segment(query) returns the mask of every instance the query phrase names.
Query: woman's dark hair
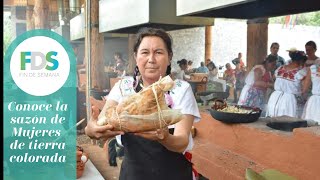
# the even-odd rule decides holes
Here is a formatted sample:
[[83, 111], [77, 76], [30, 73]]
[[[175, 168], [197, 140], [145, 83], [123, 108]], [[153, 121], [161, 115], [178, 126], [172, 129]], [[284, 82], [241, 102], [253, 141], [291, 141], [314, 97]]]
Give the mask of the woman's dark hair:
[[[171, 56], [173, 55], [172, 46], [172, 40], [171, 36], [167, 32], [162, 29], [161, 29], [145, 27], [143, 28], [141, 28], [136, 35], [137, 36], [136, 39], [133, 49], [134, 53], [137, 53], [139, 47], [144, 37], [153, 36], [161, 38], [164, 42], [166, 46], [169, 56]], [[136, 65], [134, 72], [133, 79], [134, 77], [134, 83], [135, 91], [137, 92], [141, 90], [141, 88], [138, 84], [142, 82], [142, 81], [141, 77], [140, 80], [137, 80], [137, 76], [141, 75], [140, 74], [138, 67]], [[169, 65], [166, 70], [166, 75], [170, 75], [171, 73], [171, 65]]]
[[182, 59], [178, 61], [177, 60], [177, 65], [178, 63], [180, 67], [183, 65], [187, 65], [188, 61], [186, 59]]
[[193, 63], [193, 61], [189, 60], [188, 63], [188, 65], [192, 65]]
[[118, 52], [115, 52], [114, 55], [115, 56], [120, 57], [118, 58], [122, 59], [122, 54]]
[[309, 41], [304, 45], [306, 46], [310, 46], [314, 48], [316, 51], [317, 49], [317, 47], [315, 42], [313, 41]]
[[271, 55], [271, 54], [267, 56], [263, 62], [263, 64], [272, 63], [277, 61], [277, 56], [273, 55]]
[[210, 70], [211, 66], [212, 68], [213, 69], [217, 68], [216, 67], [214, 63], [215, 62], [210, 61], [207, 65], [207, 66]]
[[276, 45], [279, 46], [279, 43], [275, 42], [273, 42], [270, 47], [271, 48]]
[[155, 36], [160, 38], [164, 41], [168, 51], [169, 55], [172, 55], [172, 39], [170, 35], [162, 29], [150, 28], [141, 28], [137, 34], [137, 36], [136, 41], [134, 45], [134, 53], [137, 53], [139, 47], [143, 38], [147, 36]]
[[292, 61], [293, 62], [300, 61], [304, 63], [307, 59], [307, 57], [305, 53], [303, 52], [305, 51], [293, 51], [289, 52], [289, 55]]

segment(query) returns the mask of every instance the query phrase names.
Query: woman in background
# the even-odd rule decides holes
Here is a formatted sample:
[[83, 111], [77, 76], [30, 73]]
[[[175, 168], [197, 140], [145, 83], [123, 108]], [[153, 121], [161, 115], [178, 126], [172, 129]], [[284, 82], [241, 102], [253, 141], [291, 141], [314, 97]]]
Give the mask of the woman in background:
[[307, 56], [306, 66], [311, 66], [313, 64], [320, 64], [320, 58], [315, 55], [316, 50], [317, 52], [317, 47], [315, 42], [313, 41], [309, 41], [305, 44], [305, 48]]
[[238, 93], [240, 94], [242, 89], [244, 86], [245, 82], [245, 78], [246, 72], [243, 65], [241, 65], [240, 61], [232, 61], [232, 62], [236, 67], [234, 71], [235, 75], [236, 83], [235, 81], [234, 98], [234, 103], [237, 103], [238, 101]]
[[223, 77], [223, 78], [226, 82], [226, 92], [228, 93], [228, 97], [227, 98], [229, 97], [230, 93], [230, 88], [233, 87], [234, 87], [235, 81], [235, 77], [234, 70], [232, 68], [230, 63], [228, 63], [225, 65], [226, 69], [224, 72]]
[[306, 54], [302, 51], [289, 51], [289, 55], [291, 59], [291, 63], [287, 65], [282, 66], [275, 71], [275, 76], [276, 78], [274, 86], [275, 91], [271, 95], [268, 102], [267, 112], [267, 116], [273, 117], [278, 116], [283, 116], [283, 115], [300, 118], [301, 117], [305, 101], [302, 96], [303, 84], [303, 80], [306, 78], [307, 70], [304, 66], [307, 59]]
[[310, 97], [305, 105], [304, 110], [302, 117], [304, 119], [308, 120], [312, 120], [316, 121], [320, 124], [320, 77], [320, 64], [313, 64], [308, 70], [306, 78], [304, 82], [305, 84], [303, 88], [303, 93], [308, 92], [308, 90], [312, 83], [312, 96]]
[[242, 90], [239, 98], [238, 105], [243, 105], [251, 107], [258, 107], [263, 110], [265, 109], [265, 95], [268, 88], [273, 88], [273, 81], [271, 73], [276, 67], [276, 62], [277, 58], [275, 56], [269, 55], [264, 61], [261, 65], [257, 65], [253, 67], [246, 78], [245, 83], [245, 85]]
[[273, 42], [270, 47], [270, 53], [271, 51], [270, 55], [276, 56], [277, 60], [276, 61], [276, 68], [277, 68], [285, 64], [285, 62], [284, 58], [278, 55], [278, 52], [280, 47], [279, 43], [275, 42]]
[[[211, 91], [224, 92], [226, 91], [226, 81], [218, 78], [218, 70], [214, 62], [210, 61], [207, 66], [209, 70], [208, 79], [207, 87], [207, 91]], [[216, 88], [216, 86], [214, 86], [218, 84], [221, 84], [221, 88]], [[214, 84], [215, 83], [217, 84]], [[215, 85], [212, 85], [213, 84]]]
[[187, 69], [185, 70], [185, 74], [189, 74], [188, 75], [195, 72], [195, 70], [196, 69], [192, 68], [193, 61], [189, 60], [187, 63]]
[[188, 66], [187, 65], [187, 61], [186, 59], [182, 59], [178, 61], [177, 62], [180, 68], [179, 70], [173, 72], [173, 74], [175, 78], [175, 79], [188, 80], [190, 79], [190, 76], [186, 75], [185, 71], [186, 71]]

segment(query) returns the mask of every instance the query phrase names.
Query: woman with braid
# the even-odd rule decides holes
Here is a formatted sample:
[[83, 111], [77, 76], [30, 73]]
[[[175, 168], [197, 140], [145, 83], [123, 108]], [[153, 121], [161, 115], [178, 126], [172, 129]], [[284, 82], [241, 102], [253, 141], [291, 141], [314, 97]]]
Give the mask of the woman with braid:
[[[190, 131], [193, 123], [200, 120], [200, 114], [191, 88], [189, 84], [183, 80], [176, 79], [174, 88], [165, 94], [168, 107], [175, 109], [180, 109], [183, 115], [181, 121], [167, 128], [149, 132], [135, 133], [125, 133], [118, 131], [113, 131], [113, 127], [109, 124], [100, 127], [96, 124], [98, 116], [94, 107], [92, 118], [88, 123], [85, 131], [88, 136], [95, 139], [107, 139], [116, 136], [124, 147], [124, 161], [123, 159], [120, 175], [120, 180], [139, 180], [143, 179], [164, 180], [175, 180], [179, 179], [188, 180], [192, 180], [194, 175], [192, 169], [192, 163], [186, 158], [191, 156], [188, 151], [192, 150], [193, 142]], [[109, 95], [104, 108], [100, 114], [103, 114], [106, 106], [115, 106], [127, 96], [140, 91], [156, 82], [162, 77], [170, 74], [171, 70], [171, 60], [173, 55], [172, 48], [172, 41], [170, 35], [161, 29], [147, 28], [143, 28], [138, 32], [136, 42], [134, 46], [134, 56], [137, 64], [133, 78], [124, 80], [115, 84]]]

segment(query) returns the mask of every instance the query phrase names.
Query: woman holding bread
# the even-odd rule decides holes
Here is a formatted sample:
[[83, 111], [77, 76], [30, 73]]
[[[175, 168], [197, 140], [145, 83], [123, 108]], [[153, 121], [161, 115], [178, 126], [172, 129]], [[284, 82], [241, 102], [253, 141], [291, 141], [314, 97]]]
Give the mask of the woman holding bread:
[[[185, 157], [185, 153], [192, 149], [193, 143], [190, 131], [194, 121], [200, 121], [200, 116], [199, 111], [191, 88], [189, 84], [182, 80], [178, 79], [174, 81], [174, 87], [165, 93], [166, 106], [172, 109], [179, 109], [182, 115], [179, 121], [175, 124], [154, 130], [155, 131], [125, 132], [121, 131], [121, 124], [120, 129], [108, 123], [100, 127], [97, 122], [98, 116], [94, 107], [92, 118], [85, 129], [86, 134], [90, 137], [96, 139], [107, 139], [116, 136], [119, 141], [124, 147], [124, 161], [123, 159], [120, 175], [120, 180], [138, 180], [145, 179], [164, 180], [162, 179], [171, 180], [182, 179], [184, 180], [193, 179], [192, 166], [191, 162]], [[172, 48], [172, 41], [170, 35], [161, 29], [147, 28], [143, 28], [138, 32], [136, 42], [134, 46], [134, 56], [137, 64], [133, 78], [127, 78], [116, 83], [108, 96], [105, 106], [99, 116], [100, 117], [107, 113], [108, 109], [115, 107], [119, 109], [118, 107], [125, 99], [133, 94], [138, 93], [158, 82], [160, 78], [169, 75], [171, 71], [171, 60], [173, 55]], [[146, 98], [143, 102], [150, 102]], [[141, 110], [145, 106], [141, 103]]]

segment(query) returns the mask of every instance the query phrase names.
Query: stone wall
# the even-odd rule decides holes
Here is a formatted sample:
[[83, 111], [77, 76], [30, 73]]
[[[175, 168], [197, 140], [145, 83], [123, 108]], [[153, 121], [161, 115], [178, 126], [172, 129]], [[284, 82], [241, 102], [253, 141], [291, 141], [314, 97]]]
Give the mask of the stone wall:
[[[247, 20], [221, 19], [216, 19], [215, 24], [212, 29], [212, 55], [211, 59], [214, 61], [216, 65], [224, 65], [237, 57], [238, 52], [242, 52], [244, 60], [246, 59], [247, 37]], [[295, 47], [301, 50], [305, 50], [304, 46], [307, 41], [313, 40], [320, 46], [320, 26], [304, 26], [300, 25], [292, 27], [286, 27], [280, 24], [269, 24], [268, 29], [268, 51], [269, 53], [269, 48], [272, 42], [278, 42], [280, 46], [279, 54], [287, 60], [289, 57], [286, 50]], [[178, 67], [175, 61], [185, 58], [188, 60], [193, 60], [194, 62], [193, 66], [198, 67], [203, 60], [204, 62], [204, 41], [205, 31], [204, 27], [173, 31], [169, 32], [172, 36], [174, 42], [173, 47], [174, 54], [173, 59], [173, 66]], [[320, 56], [319, 51], [316, 55]]]
[[[215, 24], [212, 29], [212, 55], [211, 60], [213, 60], [216, 65], [224, 65], [237, 57], [238, 52], [242, 52], [244, 60], [246, 59], [247, 39], [247, 21], [245, 20], [216, 19]], [[172, 64], [173, 69], [178, 68], [177, 61], [183, 58], [194, 61], [193, 67], [200, 67], [200, 62], [204, 61], [205, 51], [205, 27], [200, 27], [198, 28], [193, 28], [182, 30], [171, 31], [169, 32], [173, 39], [173, 52], [174, 52]], [[284, 27], [280, 24], [269, 24], [268, 45], [268, 49], [272, 42], [278, 42], [280, 46], [279, 54], [287, 60], [289, 57], [287, 54], [286, 50], [295, 47], [304, 51], [304, 46], [307, 41], [313, 40], [320, 46], [320, 26], [306, 26]], [[123, 53], [125, 59], [128, 59], [127, 51], [128, 51], [128, 38], [115, 38], [111, 39], [105, 40], [105, 47], [104, 58], [107, 65], [113, 58], [113, 52], [119, 52]], [[78, 55], [82, 58], [84, 51], [82, 45]], [[320, 56], [319, 51], [316, 55]]]
[[173, 56], [172, 69], [174, 69], [178, 68], [177, 61], [182, 59], [184, 58], [188, 60], [192, 60], [194, 63], [193, 62], [193, 67], [198, 67], [200, 66], [200, 62], [204, 61], [204, 57], [205, 51], [204, 47], [205, 45], [205, 38], [204, 40], [205, 33], [205, 29], [206, 28], [203, 27], [199, 28], [194, 28], [183, 30], [178, 30], [169, 32], [172, 37], [173, 41]]

